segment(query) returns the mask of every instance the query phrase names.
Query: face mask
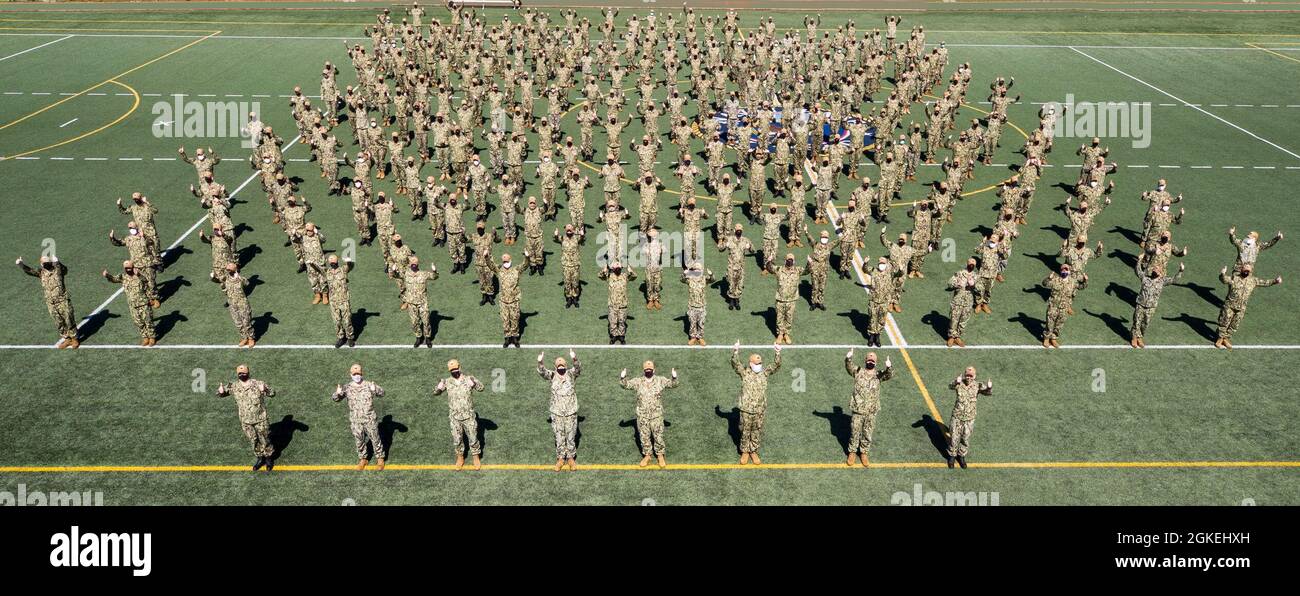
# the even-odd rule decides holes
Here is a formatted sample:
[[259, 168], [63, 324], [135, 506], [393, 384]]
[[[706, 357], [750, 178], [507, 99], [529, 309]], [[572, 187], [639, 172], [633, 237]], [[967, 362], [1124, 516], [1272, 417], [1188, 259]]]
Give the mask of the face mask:
[[195, 158], [200, 161], [204, 160], [206, 156], [204, 155], [199, 155]]
[[337, 262], [333, 262], [328, 265], [333, 269], [337, 269], [338, 268], [338, 264]]
[[412, 272], [418, 272], [418, 270], [419, 270], [417, 265], [412, 265], [411, 264], [410, 269]]
[[869, 369], [874, 369], [876, 365], [876, 363], [872, 361], [870, 361], [865, 364], [865, 368]]
[[239, 380], [242, 381], [246, 381], [249, 379], [249, 375], [246, 373], [241, 373], [237, 375]]
[[1247, 238], [1244, 240], [1244, 244], [1248, 246], [1252, 246], [1255, 242], [1253, 238]]
[[1063, 271], [1059, 273], [1062, 278], [1066, 278], [1070, 276], [1070, 272], [1068, 271]]
[[457, 370], [451, 372], [451, 376], [458, 379], [461, 375], [461, 371]]
[[1157, 188], [1158, 191], [1164, 191], [1166, 187], [1163, 185], [1158, 185]]
[[353, 185], [357, 188], [362, 188], [363, 184], [362, 183], [358, 181]]
[[49, 262], [42, 264], [43, 268], [52, 270], [54, 268], [54, 264], [52, 263], [47, 263]]
[[354, 383], [361, 383], [362, 379], [362, 375], [358, 374], [354, 374], [350, 376], [352, 377], [351, 378]]
[[975, 266], [973, 265], [968, 265], [966, 269], [968, 272], [973, 271], [975, 270]]
[[987, 245], [990, 248], [994, 248], [996, 247], [996, 243], [994, 242], [988, 242]]
[[567, 369], [563, 367], [560, 367], [556, 369], [556, 373], [560, 375], [564, 375], [565, 374]]
[[763, 368], [764, 367], [760, 364], [751, 364], [750, 367], [753, 372], [758, 373], [762, 372]]
[[1164, 212], [1168, 212], [1170, 209], [1170, 207], [1168, 206], [1162, 206], [1161, 209]]
[[138, 229], [134, 228], [130, 228], [129, 231], [130, 235], [134, 236], [139, 234]]
[[502, 266], [503, 268], [508, 269], [511, 267], [511, 262], [506, 262], [502, 264]]
[[877, 268], [878, 268], [879, 271], [885, 271], [887, 267], [887, 265], [882, 263], [883, 264], [878, 264]]

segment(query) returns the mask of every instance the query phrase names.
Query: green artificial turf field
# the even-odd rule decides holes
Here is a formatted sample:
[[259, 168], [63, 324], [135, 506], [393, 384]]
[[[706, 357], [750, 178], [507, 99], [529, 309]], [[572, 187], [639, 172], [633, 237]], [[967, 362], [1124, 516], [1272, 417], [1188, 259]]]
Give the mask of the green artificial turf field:
[[[1016, 3], [934, 4], [903, 13], [902, 31], [924, 24], [928, 43], [946, 42], [954, 65], [969, 61], [975, 76], [958, 124], [981, 114], [988, 84], [995, 76], [1015, 76], [1015, 104], [994, 166], [979, 166], [922, 278], [910, 281], [883, 350], [898, 373], [885, 387], [870, 470], [844, 467], [851, 384], [842, 363], [850, 345], [864, 355], [868, 296], [856, 281], [831, 279], [825, 311], [810, 312], [801, 299], [782, 370], [772, 379], [762, 467], [736, 465], [738, 379], [727, 362], [733, 341], [772, 360], [774, 282], [751, 262], [741, 311], [728, 311], [717, 289], [711, 292], [705, 348], [685, 346], [685, 287], [666, 269], [663, 311], [648, 311], [639, 290], [633, 291], [627, 346], [606, 346], [605, 285], [595, 278], [597, 242], [586, 243], [582, 308], [563, 309], [557, 245], [549, 242], [546, 275], [523, 277], [523, 350], [502, 350], [497, 308], [480, 305], [473, 274], [451, 276], [447, 249], [431, 247], [427, 223], [412, 221], [390, 178], [376, 183], [398, 202], [397, 230], [443, 275], [429, 286], [435, 348], [412, 350], [409, 324], [375, 247], [358, 247], [351, 291], [359, 347], [336, 350], [328, 307], [310, 305], [311, 290], [272, 219], [239, 138], [160, 138], [157, 105], [184, 93], [186, 101], [249, 102], [286, 140], [293, 129], [286, 98], [295, 84], [314, 96], [324, 60], [340, 66], [340, 87], [355, 81], [343, 42], [370, 43], [360, 32], [383, 3], [313, 4], [287, 3], [0, 5], [0, 256], [33, 262], [50, 243], [70, 269], [67, 283], [85, 336], [80, 350], [53, 350], [56, 339], [36, 282], [11, 265], [3, 269], [0, 296], [8, 311], [1, 329], [0, 489], [101, 491], [109, 504], [889, 504], [920, 491], [992, 494], [1007, 504], [1297, 504], [1300, 459], [1289, 423], [1296, 411], [1300, 324], [1293, 315], [1300, 253], [1290, 237], [1259, 257], [1258, 276], [1287, 276], [1285, 284], [1257, 291], [1231, 352], [1213, 349], [1217, 314], [1225, 291], [1217, 272], [1235, 258], [1226, 230], [1300, 233], [1293, 205], [1300, 168], [1300, 14], [1295, 2], [1251, 5], [1060, 3], [1050, 8]], [[1135, 149], [1129, 138], [1104, 139], [1119, 166], [1113, 200], [1089, 233], [1107, 247], [1088, 267], [1091, 285], [1079, 295], [1057, 351], [1038, 348], [1046, 298], [1034, 287], [1049, 271], [1069, 222], [1058, 208], [1078, 173], [1077, 138], [1059, 138], [989, 315], [975, 315], [965, 336], [969, 349], [944, 347], [949, 301], [943, 285], [975, 247], [997, 212], [991, 186], [1007, 177], [1042, 102], [1079, 101], [1149, 104], [1150, 146]], [[209, 247], [197, 241], [205, 213], [187, 191], [195, 170], [176, 157], [180, 145], [212, 147], [223, 159], [215, 175], [235, 196], [244, 274], [257, 282], [249, 298], [260, 336], [257, 349], [242, 351], [218, 290], [207, 282]], [[138, 190], [159, 206], [158, 230], [167, 254], [157, 348], [141, 349], [123, 298], [98, 275], [126, 258], [106, 237], [127, 227], [113, 201]], [[1144, 352], [1127, 348], [1137, 280], [1132, 270], [1145, 204], [1136, 197], [1163, 177], [1188, 211], [1173, 240], [1190, 248], [1185, 277], [1165, 292]], [[648, 359], [681, 372], [683, 385], [665, 395], [669, 470], [638, 470], [632, 394], [618, 388], [618, 371]], [[534, 371], [538, 351], [558, 357], [571, 346], [582, 360], [579, 471], [555, 474], [544, 383]], [[445, 399], [430, 394], [452, 356], [490, 386], [477, 400], [486, 470], [452, 472]], [[328, 399], [354, 361], [389, 392], [378, 404], [391, 469], [357, 474], [345, 407]], [[252, 459], [230, 402], [211, 395], [240, 362], [278, 390], [268, 405], [280, 458], [272, 474], [246, 472]], [[968, 470], [947, 470], [940, 450], [953, 396], [946, 383], [970, 364], [997, 383], [995, 395], [982, 399]], [[354, 234], [347, 198], [328, 196], [307, 148], [295, 143], [284, 154], [333, 250]], [[742, 27], [770, 17], [782, 28], [801, 30], [802, 16], [823, 9], [823, 31], [853, 18], [861, 31], [883, 26], [885, 10], [844, 11], [844, 3], [828, 2], [793, 11], [741, 11]], [[926, 165], [902, 195], [918, 200], [940, 169]], [[588, 223], [594, 236], [601, 181], [589, 170]], [[677, 231], [673, 193], [663, 192], [659, 225]], [[862, 256], [882, 254], [873, 222]], [[709, 247], [705, 262], [721, 278], [725, 259]], [[889, 233], [911, 230], [899, 206]], [[341, 125], [342, 150], [355, 154], [349, 126]], [[625, 186], [622, 203], [635, 211], [637, 193]], [[630, 1], [620, 17], [655, 6]], [[836, 204], [842, 207], [853, 181], [842, 181]], [[579, 15], [598, 21], [598, 9], [583, 6]], [[642, 135], [637, 118], [622, 139]], [[746, 227], [757, 246], [762, 227]], [[673, 189], [667, 162], [658, 172]], [[571, 112], [564, 132], [578, 135]]]

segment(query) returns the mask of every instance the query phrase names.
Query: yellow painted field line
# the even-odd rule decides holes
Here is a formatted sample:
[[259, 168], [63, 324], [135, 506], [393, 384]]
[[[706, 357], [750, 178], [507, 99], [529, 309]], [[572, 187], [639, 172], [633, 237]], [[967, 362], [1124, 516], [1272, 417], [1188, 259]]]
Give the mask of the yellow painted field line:
[[191, 47], [221, 33], [220, 31], [215, 31], [206, 36], [202, 37], [164, 54], [116, 75], [72, 95], [66, 97], [33, 112], [0, 126], [0, 131], [33, 117], [105, 85], [112, 83], [117, 79], [128, 75]]
[[[1281, 469], [1300, 468], [1300, 461], [1061, 461], [1057, 462], [970, 462], [970, 468], [1001, 469], [1144, 469], [1163, 468], [1186, 469]], [[0, 474], [33, 473], [181, 473], [204, 472], [249, 472], [250, 468], [244, 465], [191, 465], [113, 466], [0, 466]], [[842, 462], [819, 462], [815, 463], [766, 463], [759, 465], [743, 465], [735, 463], [695, 464], [670, 464], [661, 470], [676, 471], [747, 470], [805, 470], [828, 469], [857, 470], [858, 466], [847, 466]], [[303, 465], [285, 464], [276, 466], [276, 471], [313, 472], [355, 471], [355, 464], [321, 465]], [[579, 471], [661, 471], [657, 466], [641, 467], [635, 464], [587, 464], [578, 466]], [[946, 468], [946, 462], [875, 462], [869, 467], [884, 469], [911, 469]], [[553, 471], [553, 466], [546, 464], [484, 464], [483, 471]], [[447, 464], [388, 464], [385, 469], [391, 471], [456, 471], [455, 466]], [[468, 466], [460, 471], [471, 472], [475, 471]]]
[[1266, 48], [1261, 47], [1253, 43], [1246, 42], [1246, 45], [1259, 50], [1290, 61], [1300, 63], [1300, 59], [1295, 58]]
[[134, 113], [138, 108], [141, 102], [141, 97], [138, 91], [129, 85], [115, 80], [109, 82], [124, 88], [133, 95], [133, 104], [126, 112], [114, 120], [100, 127], [72, 138], [42, 147], [7, 156], [0, 156], [0, 162], [37, 153], [72, 143], [103, 131], [123, 121]]
[[[928, 408], [934, 420], [940, 424], [944, 424], [943, 418], [938, 411], [936, 405], [921, 378], [918, 370], [909, 355], [907, 349], [900, 344], [897, 346], [913, 378], [921, 392]], [[891, 317], [885, 322], [894, 330], [897, 337], [902, 337], [901, 332], [898, 328], [896, 323]]]

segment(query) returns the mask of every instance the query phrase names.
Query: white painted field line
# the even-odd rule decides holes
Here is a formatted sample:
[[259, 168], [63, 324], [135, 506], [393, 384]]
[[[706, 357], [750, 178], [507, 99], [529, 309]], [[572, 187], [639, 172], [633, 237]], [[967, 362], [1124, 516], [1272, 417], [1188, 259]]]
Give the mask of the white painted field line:
[[[77, 324], [78, 330], [88, 321], [101, 312], [123, 292], [123, 288], [119, 286], [117, 290]], [[165, 250], [161, 253], [161, 257], [165, 257], [169, 251], [173, 250], [208, 219], [207, 213], [197, 221]], [[233, 200], [250, 182], [259, 176], [261, 172], [254, 172], [229, 195]], [[300, 138], [296, 137], [282, 148], [282, 152], [288, 149], [298, 142]]]
[[59, 128], [63, 128], [74, 122], [75, 122], [80, 119], [78, 118], [74, 118], [60, 125]]
[[[1059, 350], [1121, 350], [1141, 352], [1125, 343], [1063, 345], [1048, 351], [1039, 344], [1001, 344], [969, 345], [964, 348], [955, 348], [940, 344], [908, 344], [902, 347], [911, 350], [939, 350], [957, 352], [968, 350], [991, 351], [1041, 351], [1047, 353]], [[704, 346], [693, 346], [682, 344], [637, 344], [619, 345], [597, 344], [522, 344], [521, 349], [562, 350], [571, 348], [575, 350], [731, 350], [735, 344], [718, 343]], [[245, 350], [236, 344], [159, 344], [148, 348], [135, 344], [82, 344], [80, 349], [120, 350], [137, 349], [168, 350]], [[332, 344], [258, 344], [252, 350], [337, 350]], [[864, 344], [792, 344], [781, 346], [783, 350], [846, 350], [852, 348], [862, 349]], [[1219, 350], [1212, 343], [1198, 344], [1149, 344], [1144, 350]], [[497, 343], [467, 344], [435, 344], [432, 348], [446, 350], [507, 350]], [[336, 348], [340, 351], [351, 349], [384, 350], [424, 350], [407, 343], [397, 344], [359, 344], [354, 348]], [[1262, 350], [1291, 351], [1300, 350], [1300, 345], [1289, 344], [1234, 345], [1235, 350]], [[58, 349], [55, 345], [0, 344], [0, 350], [45, 350]], [[742, 344], [740, 349], [749, 350], [772, 349], [772, 344]], [[898, 349], [898, 344], [877, 349]]]
[[1071, 45], [1070, 49], [1083, 56], [1156, 91], [1188, 106], [1229, 126], [1285, 153], [1296, 159], [1300, 159], [1300, 155], [1273, 142], [1259, 136], [1200, 107], [1194, 106], [1183, 100], [1141, 79], [1121, 70], [1076, 48]]
[[16, 53], [0, 58], [0, 62], [25, 54], [68, 39], [75, 36], [73, 35], [66, 35], [66, 36]]

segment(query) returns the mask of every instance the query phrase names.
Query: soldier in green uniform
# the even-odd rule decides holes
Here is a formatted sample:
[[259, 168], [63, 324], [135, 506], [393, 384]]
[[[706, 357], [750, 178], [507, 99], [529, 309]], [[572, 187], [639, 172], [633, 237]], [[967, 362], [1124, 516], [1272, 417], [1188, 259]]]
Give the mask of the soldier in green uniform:
[[801, 277], [807, 273], [807, 269], [802, 267], [796, 267], [794, 253], [786, 253], [783, 265], [774, 269], [777, 283], [775, 302], [777, 335], [776, 343], [792, 344], [790, 333], [792, 328], [796, 302], [799, 294], [798, 289]]
[[440, 380], [433, 392], [434, 396], [447, 393], [453, 448], [456, 457], [455, 466], [458, 471], [464, 467], [466, 442], [472, 458], [472, 465], [475, 470], [481, 470], [481, 444], [478, 437], [477, 419], [471, 391], [484, 392], [484, 386], [477, 378], [463, 373], [458, 360], [452, 359], [446, 363], [450, 376]]
[[1130, 331], [1131, 337], [1130, 346], [1136, 348], [1145, 348], [1144, 336], [1146, 329], [1154, 315], [1163, 289], [1181, 277], [1185, 269], [1185, 265], [1180, 262], [1177, 274], [1173, 276], [1166, 276], [1164, 267], [1157, 267], [1145, 269], [1140, 266], [1136, 270], [1139, 278], [1141, 287], [1136, 301], [1133, 324]]
[[219, 383], [215, 393], [219, 397], [233, 396], [244, 435], [250, 440], [256, 460], [253, 466], [253, 471], [259, 471], [264, 465], [268, 471], [273, 470], [275, 450], [270, 440], [270, 427], [265, 403], [267, 398], [275, 396], [275, 391], [265, 382], [251, 378], [247, 364], [239, 364], [236, 369], [236, 380], [230, 383]]
[[999, 265], [1000, 261], [1006, 258], [1009, 253], [1009, 248], [1003, 243], [998, 235], [994, 233], [984, 239], [977, 249], [977, 256], [979, 260], [979, 265], [975, 290], [975, 312], [983, 312], [991, 315], [989, 304], [991, 297], [991, 290], [995, 281], [1000, 274]]
[[971, 258], [966, 261], [965, 268], [956, 273], [948, 280], [947, 289], [952, 295], [950, 302], [950, 315], [946, 346], [951, 347], [955, 345], [965, 348], [965, 342], [961, 337], [972, 314], [976, 298], [976, 290], [978, 282], [976, 259]]
[[156, 281], [156, 275], [162, 264], [160, 255], [155, 251], [153, 246], [141, 233], [135, 222], [129, 222], [128, 227], [128, 235], [123, 239], [117, 239], [114, 229], [109, 231], [109, 240], [114, 246], [125, 246], [128, 250], [129, 259], [135, 264], [137, 273], [140, 277], [151, 308], [158, 308], [160, 304]]
[[357, 471], [364, 470], [370, 461], [367, 455], [367, 442], [377, 462], [376, 469], [383, 470], [386, 464], [386, 451], [379, 432], [374, 403], [375, 397], [384, 397], [385, 391], [381, 386], [364, 378], [361, 364], [354, 363], [350, 367], [349, 372], [350, 380], [344, 384], [337, 384], [332, 396], [333, 401], [338, 402], [346, 399], [349, 410], [349, 422], [351, 433], [354, 438], [358, 459]]
[[313, 222], [307, 222], [301, 232], [293, 234], [289, 239], [298, 247], [298, 251], [302, 256], [302, 261], [306, 266], [309, 283], [313, 292], [313, 298], [311, 304], [328, 304], [328, 297], [325, 278], [322, 272], [325, 264], [325, 258], [323, 246], [325, 239]]
[[707, 287], [714, 282], [714, 276], [711, 270], [706, 270], [699, 261], [694, 261], [682, 274], [681, 281], [687, 285], [688, 298], [687, 305], [688, 333], [688, 345], [708, 345], [703, 338], [707, 307]]
[[578, 420], [578, 404], [574, 384], [581, 371], [581, 367], [575, 353], [570, 349], [569, 356], [574, 365], [569, 371], [564, 358], [555, 358], [555, 369], [548, 369], [543, 365], [544, 353], [539, 353], [537, 361], [537, 372], [542, 378], [550, 383], [551, 393], [549, 403], [549, 412], [555, 440], [557, 458], [554, 470], [558, 472], [567, 464], [569, 471], [576, 470], [576, 440]]
[[830, 267], [829, 261], [831, 250], [829, 231], [822, 230], [817, 240], [813, 241], [812, 236], [808, 236], [812, 249], [811, 255], [807, 256], [806, 274], [810, 276], [811, 292], [809, 310], [825, 309], [825, 290]]
[[627, 327], [626, 323], [628, 303], [627, 290], [627, 284], [637, 278], [635, 271], [629, 269], [625, 270], [619, 261], [612, 261], [607, 267], [603, 267], [598, 274], [598, 278], [608, 282], [608, 309], [607, 313], [610, 341], [611, 345], [618, 343], [626, 345], [626, 337]]
[[529, 275], [541, 274], [544, 266], [544, 255], [542, 223], [544, 218], [544, 213], [538, 204], [536, 197], [529, 196], [527, 200], [527, 207], [520, 212], [524, 217], [525, 249], [524, 254], [528, 267]]
[[869, 466], [869, 451], [872, 444], [877, 414], [880, 408], [880, 395], [881, 383], [893, 377], [892, 362], [887, 357], [883, 369], [877, 369], [877, 356], [875, 352], [869, 352], [866, 356], [863, 366], [859, 367], [853, 362], [854, 350], [850, 349], [846, 354], [845, 363], [846, 372], [855, 380], [850, 402], [851, 418], [850, 439], [846, 464], [850, 466], [856, 465], [859, 454], [863, 468]]
[[75, 314], [64, 282], [68, 269], [56, 256], [43, 256], [39, 259], [39, 267], [34, 269], [24, 263], [21, 256], [14, 262], [23, 272], [40, 280], [47, 309], [56, 326], [61, 339], [57, 346], [60, 349], [79, 347], [78, 331]]
[[627, 369], [622, 369], [619, 379], [621, 387], [636, 392], [636, 427], [643, 457], [638, 466], [645, 468], [649, 463], [652, 456], [657, 458], [658, 465], [661, 469], [666, 467], [662, 395], [664, 390], [679, 387], [678, 371], [672, 369], [669, 377], [655, 375], [655, 364], [649, 360], [643, 363], [643, 377], [628, 378]]
[[123, 261], [123, 273], [119, 275], [110, 275], [107, 270], [102, 270], [101, 275], [111, 283], [121, 285], [126, 296], [132, 319], [141, 336], [141, 346], [149, 347], [156, 343], [156, 334], [153, 321], [153, 308], [149, 295], [149, 289], [143, 275], [131, 260]]
[[1278, 231], [1272, 239], [1261, 243], [1259, 239], [1259, 233], [1255, 231], [1250, 231], [1244, 239], [1238, 239], [1235, 235], [1235, 226], [1228, 231], [1229, 242], [1238, 250], [1238, 255], [1233, 268], [1234, 273], [1238, 273], [1245, 266], [1253, 266], [1261, 252], [1272, 247], [1283, 238], [1282, 232]]
[[422, 270], [419, 265], [419, 258], [413, 255], [408, 258], [408, 266], [402, 273], [404, 289], [401, 301], [406, 304], [411, 323], [412, 332], [417, 337], [413, 347], [418, 347], [422, 344], [428, 347], [432, 348], [432, 332], [429, 319], [429, 308], [426, 284], [437, 279], [438, 275], [436, 265], [430, 265], [430, 269]]
[[338, 256], [331, 253], [326, 260], [326, 267], [320, 268], [314, 264], [310, 266], [317, 269], [317, 274], [322, 276], [326, 283], [326, 303], [330, 305], [331, 316], [335, 325], [336, 337], [335, 347], [339, 348], [346, 343], [350, 347], [355, 347], [355, 335], [351, 320], [352, 314], [350, 308], [350, 292], [348, 276], [354, 265], [351, 260], [340, 262]]
[[1252, 276], [1253, 266], [1245, 265], [1236, 273], [1230, 275], [1226, 267], [1220, 271], [1220, 281], [1230, 288], [1222, 306], [1218, 321], [1218, 337], [1215, 343], [1216, 347], [1233, 349], [1231, 340], [1243, 319], [1249, 299], [1256, 287], [1276, 285], [1282, 283], [1282, 277], [1278, 276], [1272, 279], [1263, 279]]
[[137, 224], [141, 234], [150, 244], [154, 253], [161, 253], [156, 227], [156, 217], [158, 210], [147, 198], [138, 192], [133, 192], [129, 205], [124, 205], [120, 198], [116, 200], [116, 205], [120, 212], [131, 216], [131, 220]]
[[739, 463], [743, 465], [751, 463], [762, 464], [758, 452], [761, 446], [767, 399], [768, 378], [781, 368], [781, 348], [779, 344], [774, 346], [774, 362], [770, 368], [764, 367], [760, 354], [750, 354], [747, 366], [742, 366], [739, 356], [740, 341], [733, 346], [731, 357], [731, 365], [736, 374], [741, 377], [741, 390], [738, 400], [738, 408], [740, 412], [740, 426], [741, 436], [739, 449], [741, 454]]
[[502, 241], [494, 228], [491, 233], [487, 233], [485, 221], [476, 221], [475, 232], [469, 237], [473, 247], [473, 260], [476, 272], [481, 297], [479, 305], [495, 304], [496, 291], [492, 267], [494, 262], [494, 258], [492, 253], [493, 245]]
[[870, 268], [868, 264], [864, 261], [863, 268], [866, 284], [870, 291], [869, 309], [870, 317], [867, 340], [868, 346], [882, 347], [880, 336], [884, 332], [888, 315], [894, 294], [894, 286], [903, 275], [891, 266], [888, 257], [880, 256], [875, 266]]
[[726, 274], [728, 310], [739, 310], [741, 297], [743, 293], [745, 273], [744, 258], [754, 253], [753, 243], [743, 235], [743, 226], [738, 222], [734, 227], [733, 236], [723, 238], [719, 242], [719, 250], [727, 253], [727, 270]]
[[1069, 263], [1061, 265], [1059, 273], [1047, 276], [1040, 284], [1050, 291], [1047, 303], [1046, 320], [1042, 346], [1050, 348], [1054, 347], [1059, 348], [1059, 334], [1071, 309], [1072, 301], [1077, 289], [1085, 287], [1088, 279], [1086, 273], [1077, 278], [1072, 275]]
[[500, 266], [493, 264], [493, 272], [496, 276], [498, 284], [498, 295], [504, 338], [503, 347], [508, 347], [512, 344], [519, 348], [520, 331], [519, 326], [521, 293], [519, 283], [520, 271], [513, 266], [511, 255], [507, 254], [502, 254]]
[[226, 263], [223, 276], [218, 276], [214, 273], [210, 273], [210, 281], [219, 285], [223, 292], [232, 319], [239, 333], [241, 340], [238, 345], [242, 347], [253, 347], [255, 343], [255, 333], [252, 323], [251, 308], [247, 300], [247, 292], [250, 282], [239, 273], [236, 263]]
[[949, 468], [954, 468], [954, 459], [964, 470], [967, 466], [965, 458], [969, 450], [969, 443], [975, 421], [977, 401], [980, 395], [992, 395], [993, 381], [983, 383], [976, 381], [976, 370], [974, 366], [966, 368], [962, 375], [949, 384], [949, 388], [955, 391], [956, 399], [949, 426], [950, 430], [947, 454], [947, 464]]
[[[647, 301], [646, 308], [650, 310], [661, 310], [662, 279], [665, 251], [663, 244], [658, 240], [658, 230], [651, 228], [645, 234], [646, 239], [642, 247], [642, 255], [644, 259], [646, 278], [645, 284]], [[697, 245], [700, 232], [697, 228], [693, 233]], [[689, 244], [692, 232], [687, 231], [688, 244]]]

